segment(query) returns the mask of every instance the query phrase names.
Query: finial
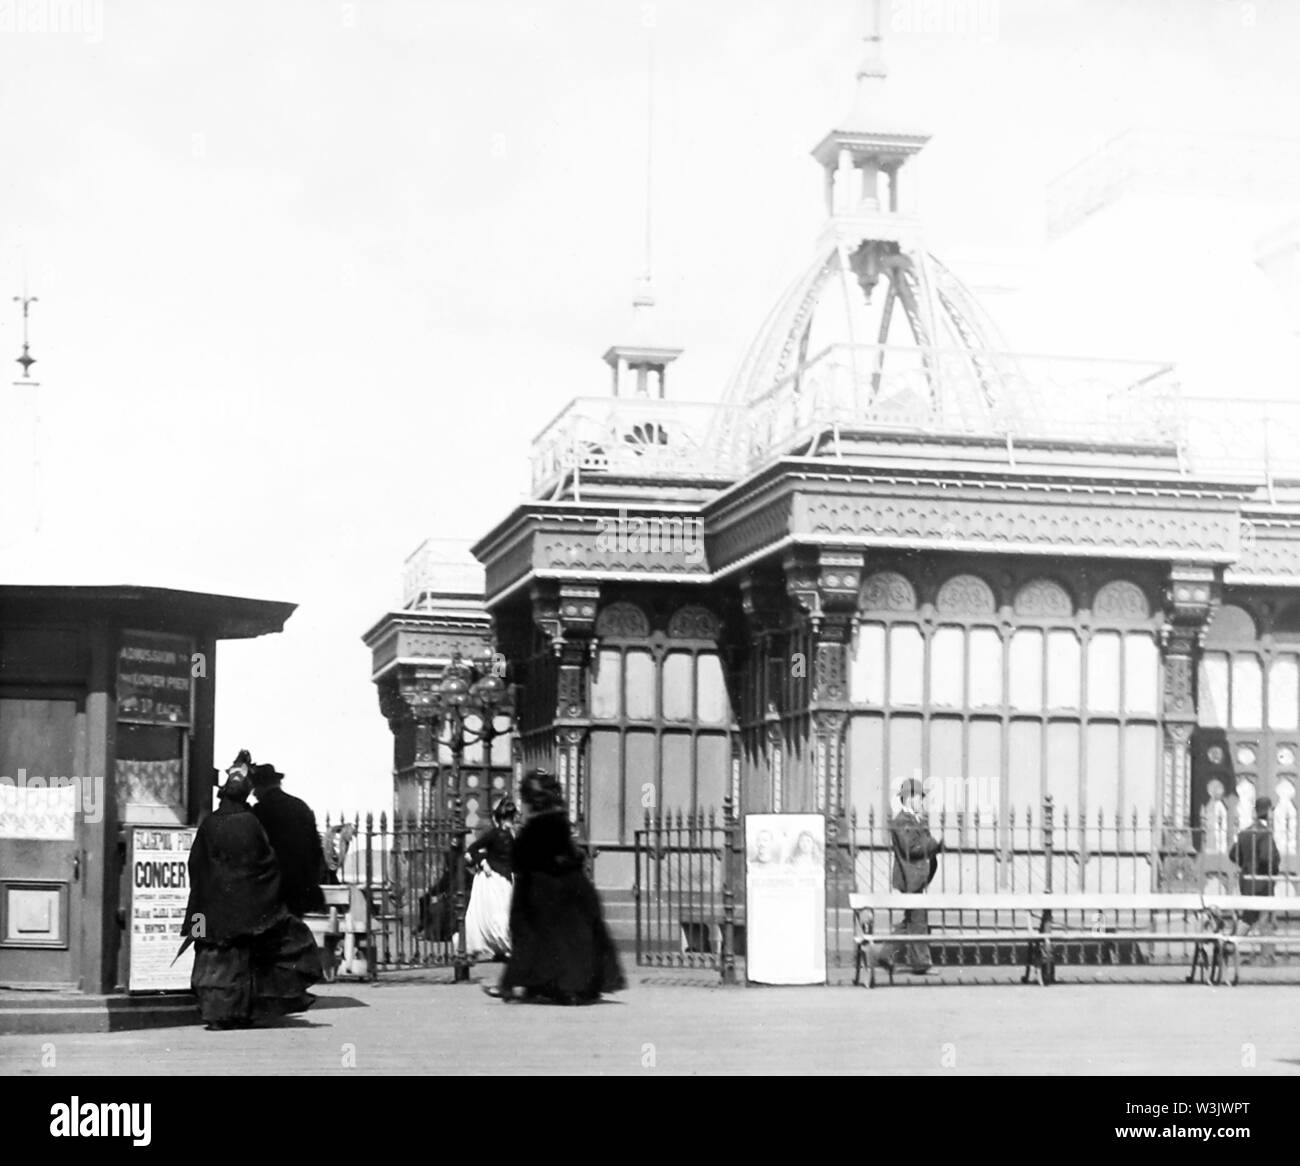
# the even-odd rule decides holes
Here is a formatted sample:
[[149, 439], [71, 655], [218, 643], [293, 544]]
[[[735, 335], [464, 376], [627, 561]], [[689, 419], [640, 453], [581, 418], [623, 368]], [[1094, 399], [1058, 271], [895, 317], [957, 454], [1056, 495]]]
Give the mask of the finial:
[[23, 381], [31, 385], [30, 371], [31, 367], [37, 360], [29, 355], [28, 330], [29, 305], [38, 301], [37, 297], [31, 297], [24, 295], [13, 297], [13, 302], [21, 304], [23, 323], [23, 336], [22, 355], [15, 361], [23, 367]]

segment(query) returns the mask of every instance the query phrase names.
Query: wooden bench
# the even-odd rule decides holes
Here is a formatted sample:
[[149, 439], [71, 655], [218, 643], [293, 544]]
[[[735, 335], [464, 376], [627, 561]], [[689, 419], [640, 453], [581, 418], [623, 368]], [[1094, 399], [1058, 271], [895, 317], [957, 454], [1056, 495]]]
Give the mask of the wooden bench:
[[1233, 970], [1232, 985], [1239, 984], [1241, 949], [1256, 950], [1266, 948], [1300, 949], [1300, 932], [1263, 933], [1255, 932], [1236, 934], [1236, 928], [1243, 913], [1256, 912], [1275, 921], [1279, 919], [1300, 919], [1300, 898], [1271, 896], [1221, 895], [1206, 895], [1204, 901], [1206, 910], [1218, 919], [1221, 930], [1220, 941], [1223, 962], [1231, 961]]
[[367, 949], [368, 914], [363, 887], [348, 885], [322, 885], [326, 906], [326, 912], [305, 915], [304, 921], [312, 931], [321, 950], [326, 982], [333, 982], [340, 972], [361, 978], [372, 978], [371, 954]]
[[[1200, 894], [1164, 894], [934, 893], [912, 894], [893, 892], [849, 895], [849, 903], [854, 915], [856, 960], [854, 984], [860, 984], [863, 965], [869, 970], [869, 986], [874, 987], [880, 946], [916, 943], [937, 946], [972, 946], [1025, 945], [1027, 958], [1021, 983], [1029, 983], [1035, 971], [1043, 987], [1053, 983], [1059, 950], [1064, 945], [1107, 942], [1194, 944], [1193, 964], [1187, 982], [1194, 982], [1199, 972], [1204, 982], [1217, 982], [1220, 971], [1221, 922], [1207, 908]], [[876, 931], [876, 915], [920, 909], [942, 920], [927, 936]], [[1024, 917], [1024, 925], [971, 926], [960, 917], [973, 912]], [[1184, 916], [1164, 930], [1154, 927], [1148, 917], [1145, 925], [1122, 926], [1118, 917], [1154, 914]], [[950, 912], [960, 913], [956, 926], [941, 917]], [[1091, 925], [1072, 922], [1070, 916], [1083, 916]], [[892, 959], [887, 966], [892, 984], [895, 968]], [[1111, 917], [1117, 922], [1110, 927], [1104, 922]], [[1095, 926], [1099, 916], [1104, 926]]]

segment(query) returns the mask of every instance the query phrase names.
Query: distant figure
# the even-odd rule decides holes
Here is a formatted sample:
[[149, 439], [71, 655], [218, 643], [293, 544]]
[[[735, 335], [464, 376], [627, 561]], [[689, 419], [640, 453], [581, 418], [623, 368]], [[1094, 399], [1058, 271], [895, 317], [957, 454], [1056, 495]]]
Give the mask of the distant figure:
[[[1268, 822], [1272, 804], [1268, 797], [1259, 797], [1254, 804], [1255, 820], [1240, 832], [1229, 853], [1229, 860], [1239, 867], [1239, 887], [1242, 894], [1250, 896], [1271, 896], [1274, 891], [1274, 878], [1280, 870], [1281, 858]], [[1241, 918], [1248, 928], [1254, 926], [1261, 914], [1256, 911], [1242, 912]]]
[[201, 1017], [209, 1029], [248, 1028], [258, 1020], [306, 1010], [315, 1002], [307, 988], [325, 978], [316, 941], [310, 930], [290, 913], [281, 896], [281, 883], [275, 856], [264, 830], [246, 804], [251, 785], [247, 774], [233, 766], [220, 792], [218, 809], [200, 822], [189, 857], [190, 894], [185, 917], [186, 934], [194, 941], [195, 954], [191, 985], [198, 999]]
[[283, 791], [281, 784], [284, 776], [268, 763], [251, 766], [250, 773], [257, 802], [253, 812], [265, 830], [279, 862], [284, 899], [290, 911], [300, 918], [306, 913], [325, 912], [326, 906], [319, 879], [325, 866], [323, 850], [314, 815], [309, 806], [300, 799]]
[[509, 921], [513, 884], [513, 848], [518, 812], [514, 802], [507, 796], [500, 801], [493, 811], [493, 826], [482, 834], [466, 851], [466, 859], [475, 871], [465, 921], [467, 954], [473, 959], [504, 959], [510, 955]]
[[[890, 831], [894, 856], [892, 884], [896, 891], [915, 894], [924, 892], [936, 873], [939, 852], [943, 850], [943, 843], [933, 837], [921, 815], [923, 788], [921, 781], [909, 779], [902, 784], [899, 794], [901, 809], [891, 822]], [[913, 974], [925, 974], [931, 971], [930, 949], [927, 943], [893, 944], [886, 948], [881, 961], [883, 966], [890, 967], [902, 954]], [[917, 909], [904, 912], [903, 934], [928, 935], [928, 924], [926, 911]]]
[[465, 871], [465, 838], [471, 832], [463, 828], [452, 840], [448, 848], [441, 856], [438, 877], [420, 897], [418, 903], [418, 925], [421, 936], [433, 943], [449, 943], [456, 939], [457, 931], [457, 916], [455, 898], [458, 878], [463, 890], [468, 880]]
[[323, 866], [320, 882], [325, 885], [340, 885], [343, 878], [343, 872], [351, 842], [357, 831], [354, 823], [331, 826], [320, 834], [323, 853]]
[[585, 873], [583, 856], [575, 845], [560, 784], [551, 774], [536, 770], [526, 773], [520, 790], [526, 817], [513, 848], [515, 883], [510, 915], [511, 954], [499, 985], [485, 990], [508, 1001], [517, 992], [528, 998], [541, 998], [564, 1004], [596, 1003], [602, 994], [622, 990], [626, 985], [613, 942], [604, 920], [599, 896]]

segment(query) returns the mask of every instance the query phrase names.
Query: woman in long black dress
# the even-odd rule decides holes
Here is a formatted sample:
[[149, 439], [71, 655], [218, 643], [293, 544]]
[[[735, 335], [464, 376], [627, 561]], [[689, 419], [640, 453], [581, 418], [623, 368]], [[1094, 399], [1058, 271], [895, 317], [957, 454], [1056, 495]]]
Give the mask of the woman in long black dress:
[[626, 985], [613, 942], [606, 926], [598, 894], [584, 871], [583, 857], [574, 842], [559, 783], [551, 774], [531, 770], [523, 779], [520, 793], [527, 817], [514, 843], [513, 858], [515, 882], [510, 914], [511, 954], [499, 985], [487, 991], [508, 1001], [517, 994], [570, 1005], [596, 1002], [602, 994], [622, 990]]
[[189, 858], [190, 894], [186, 912], [186, 933], [196, 944], [191, 982], [203, 1020], [210, 1029], [248, 1027], [259, 1020], [306, 1010], [316, 1000], [306, 989], [324, 978], [316, 941], [308, 927], [290, 913], [283, 901], [277, 860], [261, 824], [247, 806], [251, 783], [245, 774], [233, 768], [219, 794], [219, 808], [199, 825]]

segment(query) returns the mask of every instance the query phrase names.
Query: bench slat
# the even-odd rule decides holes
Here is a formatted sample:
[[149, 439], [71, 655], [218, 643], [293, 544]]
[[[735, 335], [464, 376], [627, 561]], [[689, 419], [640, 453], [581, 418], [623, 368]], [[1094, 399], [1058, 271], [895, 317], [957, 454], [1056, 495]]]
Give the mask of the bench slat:
[[[1061, 912], [1070, 911], [1107, 912], [1155, 911], [1166, 912], [1201, 912], [1208, 903], [1226, 902], [1228, 897], [1205, 900], [1198, 894], [1108, 894], [984, 893], [977, 894], [943, 893], [910, 894], [899, 892], [883, 893], [850, 893], [849, 904], [852, 910], [997, 911]], [[1276, 904], [1276, 900], [1265, 899], [1261, 902]], [[1295, 910], [1300, 911], [1300, 899]]]

